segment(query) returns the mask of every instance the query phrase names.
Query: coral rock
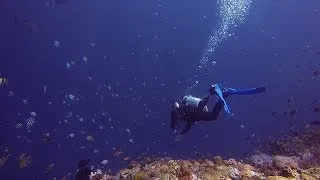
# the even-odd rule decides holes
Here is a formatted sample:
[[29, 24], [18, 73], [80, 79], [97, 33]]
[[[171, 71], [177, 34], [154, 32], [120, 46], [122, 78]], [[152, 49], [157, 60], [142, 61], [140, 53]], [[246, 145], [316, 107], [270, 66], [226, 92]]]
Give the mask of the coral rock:
[[291, 179], [280, 176], [268, 176], [268, 180], [291, 180]]
[[224, 165], [225, 163], [225, 161], [219, 156], [216, 157], [215, 156], [213, 160], [214, 164], [219, 165]]
[[301, 176], [300, 176], [302, 180], [319, 180], [320, 178], [320, 168], [311, 168], [307, 170], [303, 170], [301, 173]]

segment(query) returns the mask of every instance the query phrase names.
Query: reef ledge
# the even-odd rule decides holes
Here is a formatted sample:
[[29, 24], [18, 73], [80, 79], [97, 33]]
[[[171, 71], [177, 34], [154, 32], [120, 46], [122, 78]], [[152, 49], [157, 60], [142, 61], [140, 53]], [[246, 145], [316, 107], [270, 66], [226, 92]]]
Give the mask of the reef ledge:
[[225, 160], [218, 156], [211, 158], [201, 158], [197, 160], [186, 160], [166, 158], [151, 159], [147, 158], [143, 161], [132, 161], [128, 168], [121, 170], [115, 175], [110, 175], [98, 169], [90, 174], [90, 179], [95, 180], [266, 180], [320, 180], [320, 126], [315, 126], [308, 124], [302, 131], [293, 133], [288, 133], [268, 142], [258, 151], [244, 161], [237, 161], [234, 159]]

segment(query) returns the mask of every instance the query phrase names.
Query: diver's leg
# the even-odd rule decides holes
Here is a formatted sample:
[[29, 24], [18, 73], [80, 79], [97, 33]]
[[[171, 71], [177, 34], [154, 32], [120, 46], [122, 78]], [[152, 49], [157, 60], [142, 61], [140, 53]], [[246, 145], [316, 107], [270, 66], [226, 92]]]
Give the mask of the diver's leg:
[[205, 97], [202, 98], [198, 105], [198, 109], [202, 111], [204, 107], [205, 107], [209, 100], [212, 95], [215, 94], [215, 85], [211, 85], [209, 89], [207, 95], [206, 93]]
[[219, 100], [215, 105], [211, 113], [212, 119], [212, 121], [216, 120], [223, 106], [223, 101], [221, 100]]
[[200, 116], [201, 116], [200, 119], [204, 121], [212, 121], [216, 120], [223, 106], [223, 101], [219, 100], [215, 105], [213, 108], [212, 112], [202, 112]]
[[177, 110], [172, 110], [171, 113], [171, 128], [174, 129], [175, 129], [176, 123], [177, 125], [178, 115], [179, 117]]
[[207, 95], [203, 98], [202, 98], [198, 105], [198, 109], [202, 111], [204, 107], [205, 107], [209, 100], [211, 96], [211, 94], [210, 93], [206, 94]]

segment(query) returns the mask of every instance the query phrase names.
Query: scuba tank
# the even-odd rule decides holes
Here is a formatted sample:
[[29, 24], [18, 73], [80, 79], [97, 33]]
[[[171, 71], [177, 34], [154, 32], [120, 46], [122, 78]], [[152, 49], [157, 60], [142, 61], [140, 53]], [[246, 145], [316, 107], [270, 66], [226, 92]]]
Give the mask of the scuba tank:
[[186, 95], [188, 96], [184, 96], [183, 101], [186, 105], [189, 105], [193, 107], [198, 107], [198, 105], [201, 100], [200, 98], [197, 98], [190, 95]]
[[[199, 103], [201, 100], [200, 98], [194, 97], [190, 95], [186, 95], [188, 96], [184, 96], [183, 100], [184, 104], [189, 105], [192, 107], [193, 107], [197, 108], [199, 104]], [[208, 112], [208, 107], [206, 106], [204, 106], [203, 110], [204, 112]]]

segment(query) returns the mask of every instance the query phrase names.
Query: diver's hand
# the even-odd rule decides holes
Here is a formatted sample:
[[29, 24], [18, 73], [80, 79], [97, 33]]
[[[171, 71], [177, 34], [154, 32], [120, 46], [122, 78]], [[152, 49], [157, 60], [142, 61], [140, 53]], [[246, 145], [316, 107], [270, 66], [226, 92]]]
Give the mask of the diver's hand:
[[215, 85], [211, 85], [209, 89], [209, 92], [212, 96], [215, 92]]

